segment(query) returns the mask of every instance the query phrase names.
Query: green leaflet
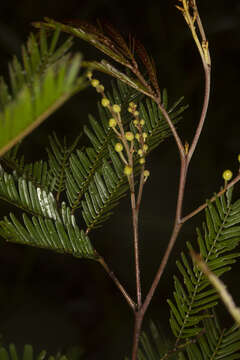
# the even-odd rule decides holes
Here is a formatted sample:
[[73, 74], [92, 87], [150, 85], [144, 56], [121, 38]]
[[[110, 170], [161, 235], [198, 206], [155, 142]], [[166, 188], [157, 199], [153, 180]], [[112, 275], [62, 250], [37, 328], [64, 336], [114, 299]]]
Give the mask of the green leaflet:
[[[174, 335], [177, 339], [177, 343], [181, 339], [195, 336], [203, 330], [202, 320], [209, 316], [206, 310], [215, 307], [218, 302], [218, 295], [215, 290], [211, 286], [208, 280], [197, 266], [193, 266], [192, 261], [182, 252], [181, 260], [176, 263], [181, 276], [182, 280], [175, 276], [174, 281], [175, 290], [174, 293], [174, 301], [168, 300], [169, 305], [171, 309], [170, 324]], [[215, 275], [220, 276], [231, 269], [231, 265], [236, 262], [239, 253], [229, 252], [237, 246], [240, 240], [240, 201], [231, 204], [231, 190], [228, 193], [216, 199], [215, 204], [209, 203], [205, 211], [206, 221], [203, 225], [204, 235], [197, 228], [197, 237], [199, 248], [201, 255], [211, 271], [215, 272]], [[191, 244], [187, 243], [189, 249], [192, 248]]]
[[[167, 340], [163, 333], [153, 321], [150, 322], [149, 331], [147, 332], [142, 332], [140, 339], [140, 346], [138, 350], [138, 359], [141, 360], [159, 360], [164, 359], [164, 356], [169, 348], [172, 348], [171, 343], [169, 340]], [[177, 359], [177, 357], [175, 353], [171, 354], [171, 359]]]
[[95, 173], [94, 177], [89, 186], [89, 190], [84, 194], [84, 200], [81, 201], [81, 205], [83, 210], [82, 213], [84, 219], [89, 230], [92, 228], [98, 227], [102, 222], [107, 220], [112, 213], [112, 209], [117, 205], [120, 198], [125, 195], [128, 190], [129, 186], [127, 181], [127, 177], [123, 173], [123, 167], [122, 163], [118, 160], [118, 156], [111, 147], [110, 150], [112, 163], [117, 167], [119, 165], [118, 174], [115, 170], [104, 158], [100, 174], [99, 171]]
[[179, 359], [184, 360], [195, 360], [218, 359], [229, 360], [240, 359], [240, 331], [237, 325], [232, 326], [230, 329], [221, 329], [221, 328], [215, 315], [214, 314], [214, 318], [205, 319], [203, 322], [204, 331], [205, 331], [202, 335], [198, 337], [196, 343], [190, 343], [186, 348], [184, 352], [179, 355]]
[[[151, 97], [152, 95], [152, 89], [149, 88], [148, 81], [141, 81], [134, 73], [133, 68], [140, 59], [148, 75], [156, 94], [160, 95], [160, 92], [155, 67], [145, 48], [137, 39], [135, 42], [134, 50], [130, 45], [129, 47], [120, 33], [111, 26], [109, 24], [99, 28], [91, 26], [91, 29], [87, 24], [80, 23], [75, 26], [61, 23], [45, 17], [45, 22], [35, 22], [34, 25], [38, 28], [54, 29], [59, 28], [63, 31], [71, 34], [89, 43], [114, 60], [132, 71], [132, 74], [127, 74], [119, 70], [114, 66], [105, 60], [100, 62], [94, 61], [91, 62], [87, 61], [82, 64], [91, 69], [103, 72], [119, 80], [140, 92]], [[135, 57], [136, 53], [139, 58], [137, 61]]]
[[66, 254], [70, 254], [75, 257], [82, 258], [96, 259], [96, 255], [94, 250], [87, 235], [85, 235], [84, 231], [79, 229], [73, 217], [71, 217], [71, 222], [60, 222], [50, 219], [41, 217], [41, 216], [29, 218], [24, 212], [23, 215], [23, 224], [11, 213], [8, 219], [6, 216], [0, 223], [0, 235], [8, 241], [31, 246], [47, 249]]
[[23, 177], [18, 177], [14, 174], [16, 173], [10, 174], [4, 171], [2, 167], [0, 167], [0, 198], [5, 201], [30, 213], [35, 215], [39, 215], [60, 221], [57, 208], [56, 201], [52, 193], [46, 191], [46, 190], [34, 185], [32, 182], [27, 180]]
[[72, 153], [76, 147], [80, 139], [81, 135], [77, 137], [71, 146], [67, 146], [66, 139], [64, 139], [64, 143], [62, 145], [54, 132], [53, 135], [49, 137], [49, 141], [50, 145], [47, 149], [48, 154], [49, 172], [50, 181], [53, 185], [52, 187], [55, 192], [56, 190], [56, 197], [59, 201], [60, 194], [66, 189], [66, 172], [69, 167], [69, 159]]
[[18, 158], [18, 152], [20, 143], [9, 150], [3, 157], [0, 161], [4, 166], [4, 167], [9, 169], [14, 170], [14, 177], [22, 177], [27, 181], [31, 181], [31, 183], [38, 187], [47, 191], [51, 191], [53, 190], [56, 179], [52, 177], [49, 171], [49, 167], [47, 162], [42, 160], [31, 163], [26, 164], [23, 155]]
[[44, 248], [73, 255], [77, 257], [96, 258], [94, 250], [89, 239], [85, 234], [77, 225], [74, 217], [64, 202], [61, 205], [60, 212], [57, 206], [56, 200], [51, 192], [47, 192], [38, 187], [35, 187], [29, 180], [28, 182], [23, 178], [14, 179], [14, 176], [1, 170], [0, 183], [0, 198], [16, 206], [29, 213], [35, 215], [31, 219], [23, 212], [23, 222], [20, 222], [12, 213], [9, 218], [5, 217], [0, 223], [0, 235], [8, 241]]
[[81, 57], [78, 53], [71, 59], [66, 53], [69, 49], [72, 43], [69, 39], [57, 49], [56, 46], [59, 35], [59, 29], [55, 31], [49, 46], [47, 42], [45, 31], [40, 31], [40, 46], [33, 34], [28, 41], [27, 48], [23, 46], [23, 66], [15, 57], [9, 67], [9, 72], [11, 88], [11, 93], [3, 79], [0, 80], [0, 125], [1, 129], [0, 140], [0, 157], [4, 154], [13, 146], [32, 131], [68, 99], [72, 95], [86, 86], [84, 77], [78, 77], [79, 70], [81, 65]]
[[167, 359], [184, 360], [207, 360], [218, 359], [229, 360], [240, 359], [240, 330], [236, 324], [228, 329], [224, 328], [221, 328], [220, 324], [215, 313], [208, 313], [209, 318], [203, 320], [203, 324], [204, 332], [195, 338], [183, 340], [174, 346], [171, 342], [166, 340], [153, 322], [150, 323], [150, 332], [142, 332], [140, 340], [140, 346], [138, 352], [138, 360], [163, 360]]
[[48, 356], [46, 351], [42, 350], [39, 354], [35, 355], [34, 352], [33, 347], [30, 345], [25, 345], [23, 351], [21, 355], [18, 353], [16, 348], [14, 344], [10, 344], [8, 348], [4, 347], [6, 346], [1, 346], [0, 349], [0, 360], [48, 360], [56, 360], [54, 359], [63, 360], [67, 360], [67, 356], [59, 354], [55, 357], [51, 355], [52, 356]]

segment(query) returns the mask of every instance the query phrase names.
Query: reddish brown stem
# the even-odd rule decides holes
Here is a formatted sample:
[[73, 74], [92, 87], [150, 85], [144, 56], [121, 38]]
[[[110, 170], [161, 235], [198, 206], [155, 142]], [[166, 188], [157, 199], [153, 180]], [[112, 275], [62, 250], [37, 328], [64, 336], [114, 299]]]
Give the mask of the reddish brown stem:
[[100, 255], [98, 260], [110, 277], [116, 285], [126, 300], [127, 302], [134, 312], [135, 312], [136, 306], [135, 302], [134, 302], [125, 289], [119, 281], [113, 272], [114, 271], [111, 271], [109, 267], [103, 258]]
[[[227, 190], [236, 184], [240, 179], [240, 174], [239, 174], [221, 190], [214, 196], [210, 198], [209, 202], [213, 202], [215, 201], [217, 197], [219, 197], [224, 194]], [[182, 216], [181, 222], [182, 224], [189, 220], [191, 218], [199, 213], [207, 207], [208, 205], [209, 204], [205, 203], [203, 204], [193, 211], [189, 213], [189, 214], [183, 217]]]
[[[188, 152], [185, 148], [167, 112], [156, 97], [154, 102], [156, 102], [171, 130], [178, 147], [181, 163], [180, 176], [177, 202], [175, 219], [172, 234], [158, 270], [143, 304], [139, 311], [135, 315], [135, 323], [133, 347], [132, 356], [132, 360], [137, 360], [137, 351], [142, 322], [147, 309], [152, 299], [167, 264], [172, 250], [184, 222], [182, 218], [182, 208], [188, 169], [192, 157], [197, 145], [205, 120], [209, 102], [210, 92], [210, 56], [208, 50], [204, 52], [203, 45], [208, 46], [203, 28], [197, 11], [197, 21], [202, 39], [202, 49], [199, 48], [204, 70], [205, 78], [205, 84], [204, 99], [201, 113], [198, 125]], [[191, 217], [189, 216], [185, 217], [185, 221]], [[194, 35], [196, 42], [196, 32]], [[201, 46], [197, 38], [199, 47]]]

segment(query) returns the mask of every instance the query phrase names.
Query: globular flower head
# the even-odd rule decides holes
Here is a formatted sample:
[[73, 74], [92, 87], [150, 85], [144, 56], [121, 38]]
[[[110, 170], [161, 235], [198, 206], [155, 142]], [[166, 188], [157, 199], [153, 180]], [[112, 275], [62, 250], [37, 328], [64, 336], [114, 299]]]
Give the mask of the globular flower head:
[[117, 152], [121, 152], [123, 149], [123, 145], [120, 143], [116, 143], [115, 146], [115, 151]]
[[130, 102], [129, 105], [129, 107], [134, 108], [136, 108], [136, 104], [134, 102]]
[[96, 87], [96, 91], [99, 93], [103, 92], [104, 90], [104, 86], [101, 84], [100, 84]]
[[109, 121], [109, 127], [113, 128], [114, 127], [117, 125], [117, 122], [115, 118], [110, 118]]
[[143, 150], [146, 152], [148, 149], [148, 145], [146, 144], [143, 145]]
[[144, 174], [143, 172], [145, 178], [149, 177], [150, 173], [150, 171], [148, 170], [144, 170]]
[[107, 107], [110, 103], [109, 99], [108, 99], [105, 97], [103, 97], [101, 101], [101, 103], [103, 107]]
[[125, 133], [125, 138], [129, 141], [133, 141], [134, 137], [134, 134], [131, 132], [129, 131]]
[[92, 79], [92, 75], [93, 75], [91, 71], [88, 71], [86, 75], [87, 75], [88, 79], [91, 80]]
[[92, 79], [91, 82], [91, 84], [93, 87], [97, 87], [100, 83], [98, 79]]
[[132, 169], [133, 171], [132, 167], [131, 167], [128, 165], [126, 165], [124, 169], [124, 174], [128, 176], [132, 174]]
[[113, 107], [112, 106], [114, 112], [116, 113], [120, 113], [121, 109], [121, 108], [118, 104], [114, 104]]
[[135, 136], [135, 137], [139, 142], [140, 138], [140, 134], [138, 132]]
[[139, 159], [139, 162], [142, 166], [145, 162], [145, 159], [146, 158], [142, 157]]
[[233, 175], [232, 171], [228, 169], [229, 170], [225, 170], [222, 175], [223, 179], [226, 181], [232, 180], [231, 179]]

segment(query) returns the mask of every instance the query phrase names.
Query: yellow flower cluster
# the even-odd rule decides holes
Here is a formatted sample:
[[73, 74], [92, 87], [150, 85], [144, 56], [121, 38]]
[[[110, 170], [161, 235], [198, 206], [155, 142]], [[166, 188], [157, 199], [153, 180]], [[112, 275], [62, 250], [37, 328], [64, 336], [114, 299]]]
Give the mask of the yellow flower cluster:
[[[115, 133], [118, 137], [120, 141], [116, 143], [114, 147], [116, 152], [118, 152], [121, 159], [125, 165], [124, 170], [124, 174], [129, 177], [133, 173], [133, 168], [128, 163], [132, 164], [132, 159], [130, 158], [134, 151], [134, 139], [136, 138], [139, 143], [140, 147], [136, 153], [140, 156], [139, 161], [140, 165], [145, 165], [145, 156], [148, 150], [148, 146], [145, 142], [147, 137], [147, 133], [143, 131], [143, 127], [145, 124], [145, 119], [139, 119], [139, 112], [137, 109], [137, 105], [133, 102], [129, 103], [128, 111], [132, 114], [134, 118], [133, 123], [138, 131], [135, 135], [133, 131], [127, 131], [123, 134], [123, 127], [121, 121], [121, 106], [117, 104], [111, 105], [110, 101], [105, 95], [104, 91], [104, 87], [99, 80], [93, 77], [92, 72], [88, 72], [87, 76], [92, 86], [102, 95], [101, 104], [103, 107], [107, 107], [110, 112], [112, 113], [112, 117], [108, 121], [109, 128], [112, 128]], [[150, 174], [148, 170], [144, 170], [143, 167], [144, 181], [148, 178]], [[125, 156], [123, 152], [124, 148], [125, 148], [128, 159]], [[129, 146], [126, 140], [130, 142]]]

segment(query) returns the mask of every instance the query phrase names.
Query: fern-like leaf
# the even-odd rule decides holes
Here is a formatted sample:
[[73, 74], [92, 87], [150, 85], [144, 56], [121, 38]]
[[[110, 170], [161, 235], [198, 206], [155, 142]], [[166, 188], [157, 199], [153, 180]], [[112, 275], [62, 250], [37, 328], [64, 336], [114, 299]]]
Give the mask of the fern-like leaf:
[[97, 259], [95, 251], [88, 237], [83, 230], [80, 230], [76, 223], [75, 218], [69, 214], [65, 215], [65, 221], [58, 221], [44, 218], [40, 216], [29, 218], [24, 212], [22, 217], [23, 223], [22, 223], [16, 218], [14, 214], [10, 213], [9, 218], [6, 217], [0, 221], [0, 235], [7, 241], [16, 243], [55, 251], [60, 253], [69, 254], [75, 257], [93, 259]]
[[209, 318], [203, 320], [203, 331], [196, 338], [187, 339], [175, 346], [164, 339], [157, 327], [152, 321], [150, 325], [150, 333], [142, 332], [140, 340], [140, 346], [138, 352], [138, 360], [165, 360], [169, 359], [188, 360], [209, 360], [218, 359], [229, 360], [240, 359], [240, 330], [238, 326], [234, 325], [228, 329], [221, 327], [215, 313], [212, 313]]
[[107, 55], [112, 58], [116, 61], [123, 65], [127, 65], [128, 61], [124, 55], [119, 51], [113, 42], [109, 37], [105, 36], [101, 30], [92, 25], [85, 22], [80, 22], [75, 25], [64, 24], [48, 18], [44, 18], [45, 22], [34, 22], [33, 25], [38, 28], [43, 29], [41, 28], [51, 29], [60, 28], [64, 32], [68, 33], [74, 36], [78, 37], [87, 42], [91, 44]]
[[15, 57], [9, 68], [11, 87], [11, 94], [3, 79], [0, 80], [0, 125], [1, 129], [0, 140], [0, 157], [14, 145], [32, 131], [49, 116], [71, 96], [86, 85], [83, 77], [78, 77], [79, 70], [81, 65], [81, 58], [78, 53], [71, 59], [69, 55], [64, 55], [70, 46], [72, 41], [68, 40], [56, 50], [56, 45], [59, 34], [59, 29], [55, 31], [49, 46], [47, 43], [46, 35], [43, 30], [40, 35], [40, 46], [33, 34], [30, 36], [27, 49], [23, 46], [23, 66]]
[[[212, 288], [208, 280], [197, 266], [193, 266], [186, 255], [182, 252], [181, 261], [177, 261], [177, 266], [183, 278], [183, 284], [175, 275], [174, 280], [175, 288], [174, 297], [175, 301], [168, 300], [171, 310], [170, 322], [172, 330], [178, 341], [183, 338], [188, 338], [199, 334], [202, 330], [201, 321], [209, 315], [205, 311], [216, 306], [218, 297], [216, 290]], [[216, 198], [215, 204], [209, 203], [206, 209], [206, 223], [203, 224], [204, 236], [198, 228], [198, 243], [200, 252], [203, 259], [210, 269], [215, 275], [220, 276], [231, 269], [230, 265], [234, 263], [239, 254], [231, 251], [238, 245], [240, 238], [240, 199], [231, 205], [231, 191], [228, 191], [227, 195], [223, 195], [219, 198]], [[191, 243], [187, 245], [191, 250]]]
[[172, 351], [168, 353], [168, 349], [172, 348], [170, 341], [167, 340], [159, 329], [157, 325], [152, 321], [150, 323], [150, 332], [142, 332], [140, 339], [140, 345], [138, 351], [138, 360], [162, 360], [170, 358], [173, 359], [177, 359], [176, 354], [177, 351]]
[[120, 198], [125, 195], [129, 187], [126, 177], [123, 172], [123, 165], [113, 148], [109, 147], [109, 150], [113, 166], [112, 166], [103, 158], [103, 165], [100, 172], [96, 172], [93, 179], [89, 185], [88, 191], [85, 192], [84, 196], [84, 200], [81, 201], [82, 213], [84, 219], [88, 228], [88, 231], [99, 226], [100, 224], [108, 219], [112, 213], [112, 209], [117, 205]]
[[205, 319], [203, 322], [204, 331], [203, 335], [199, 336], [196, 342], [191, 344], [187, 346], [185, 351], [180, 354], [178, 360], [207, 360], [216, 359], [229, 360], [240, 359], [240, 329], [236, 324], [229, 329], [222, 329], [215, 315], [214, 318]]
[[52, 191], [54, 187], [55, 179], [50, 175], [48, 163], [42, 160], [31, 163], [25, 163], [24, 155], [18, 157], [18, 152], [20, 143], [9, 150], [0, 160], [2, 165], [9, 170], [14, 170], [15, 177], [22, 177], [27, 181], [31, 181], [33, 185], [39, 187], [48, 191]]
[[22, 355], [19, 354], [14, 344], [10, 344], [8, 348], [4, 347], [6, 346], [1, 346], [0, 349], [0, 360], [16, 360], [20, 359], [25, 360], [35, 360], [33, 359], [40, 360], [67, 360], [67, 357], [64, 355], [60, 355], [58, 354], [55, 358], [53, 355], [49, 356], [45, 350], [42, 350], [39, 354], [35, 355], [34, 352], [33, 347], [30, 345], [25, 345], [23, 351]]
[[142, 74], [140, 77], [138, 61], [135, 57], [135, 43], [134, 39], [130, 37], [129, 46], [119, 32], [110, 25], [106, 24], [98, 28], [90, 24], [87, 24], [82, 22], [66, 24], [60, 23], [48, 18], [45, 18], [45, 22], [35, 22], [34, 25], [38, 28], [55, 29], [59, 27], [63, 32], [69, 33], [91, 44], [105, 54], [131, 71], [131, 76], [126, 74], [118, 69], [107, 61], [103, 60], [100, 62], [95, 61], [91, 62], [84, 62], [84, 65], [96, 70], [106, 73], [111, 76], [122, 81], [137, 90], [151, 97], [156, 96], [160, 99], [160, 92], [157, 79], [155, 67], [153, 62], [149, 57], [144, 47], [140, 43], [136, 46], [142, 62], [147, 71], [153, 87], [144, 78]]
[[52, 187], [56, 194], [56, 200], [59, 201], [60, 195], [66, 188], [66, 172], [69, 167], [69, 158], [79, 142], [80, 136], [77, 137], [71, 146], [67, 146], [65, 138], [62, 145], [54, 132], [53, 136], [49, 136], [49, 142], [51, 147], [47, 148], [48, 155], [49, 169], [50, 167], [49, 173], [50, 181], [53, 185]]
[[25, 178], [16, 176], [15, 173], [11, 174], [6, 172], [0, 166], [0, 198], [5, 201], [17, 207], [34, 215], [39, 215], [53, 219], [59, 219], [56, 202], [54, 198], [52, 193], [40, 188], [35, 186], [31, 181], [27, 181]]

